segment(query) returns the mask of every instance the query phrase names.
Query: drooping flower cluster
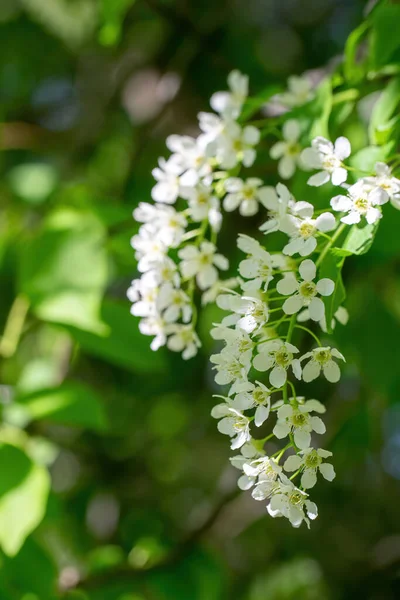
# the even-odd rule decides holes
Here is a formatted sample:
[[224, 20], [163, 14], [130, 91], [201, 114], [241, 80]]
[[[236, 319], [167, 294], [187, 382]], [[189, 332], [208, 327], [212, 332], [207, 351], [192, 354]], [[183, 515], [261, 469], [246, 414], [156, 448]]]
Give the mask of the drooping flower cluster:
[[171, 154], [168, 159], [160, 158], [158, 166], [152, 171], [156, 182], [151, 193], [154, 204], [142, 202], [134, 212], [134, 219], [142, 224], [132, 242], [141, 278], [133, 280], [127, 296], [132, 303], [132, 314], [141, 318], [140, 330], [143, 334], [154, 336], [150, 346], [154, 351], [165, 344], [173, 351], [182, 352], [183, 358], [188, 359], [195, 355], [200, 344], [196, 331], [196, 311], [194, 293], [196, 286], [201, 290], [203, 304], [214, 301], [221, 287], [236, 286], [236, 279], [220, 281], [221, 272], [228, 270], [228, 260], [218, 252], [215, 243], [222, 222], [221, 201], [226, 212], [238, 209], [242, 216], [253, 216], [265, 201], [266, 189], [259, 178], [241, 179], [236, 175], [241, 165], [252, 166], [256, 156], [256, 146], [260, 138], [259, 130], [253, 126], [241, 126], [237, 121], [248, 93], [248, 78], [235, 70], [228, 78], [230, 91], [215, 93], [211, 99], [211, 106], [217, 113], [199, 113], [200, 134], [195, 138], [185, 135], [171, 135], [166, 142]]
[[[295, 381], [310, 382], [322, 375], [332, 384], [340, 379], [340, 363], [345, 358], [336, 348], [322, 344], [314, 329], [319, 328], [324, 335], [338, 322], [344, 326], [348, 319], [347, 310], [337, 303], [335, 281], [323, 275], [324, 260], [346, 228], [362, 222], [372, 224], [382, 217], [382, 206], [390, 201], [395, 208], [400, 208], [400, 182], [385, 163], [377, 163], [374, 173], [347, 184], [349, 168], [344, 162], [351, 154], [350, 141], [340, 136], [334, 143], [320, 136], [312, 140], [310, 148], [301, 148], [301, 125], [291, 118], [284, 122], [281, 141], [270, 147], [271, 157], [280, 159], [278, 170], [282, 178], [291, 178], [297, 166], [318, 171], [307, 180], [311, 188], [329, 183], [341, 187], [344, 192], [331, 198], [328, 209], [318, 209], [309, 201], [297, 201], [286, 185], [266, 186], [259, 177], [239, 178], [239, 168], [253, 165], [260, 134], [256, 128], [238, 122], [248, 91], [248, 78], [235, 71], [228, 78], [230, 91], [214, 94], [210, 104], [217, 114], [203, 113], [199, 115], [200, 134], [196, 140], [185, 136], [171, 136], [166, 143], [173, 154], [153, 172], [157, 182], [151, 193], [156, 205], [141, 203], [133, 215], [143, 225], [131, 242], [136, 251], [141, 278], [132, 282], [128, 295], [133, 304], [132, 313], [143, 318], [140, 324], [141, 332], [153, 336], [152, 349], [165, 345], [189, 358], [195, 354], [200, 343], [195, 331], [196, 315], [194, 292], [196, 286], [202, 292], [202, 303], [213, 302], [228, 313], [210, 332], [215, 341], [224, 341], [223, 349], [211, 356], [216, 384], [226, 387], [225, 395], [216, 396], [223, 400], [212, 409], [212, 416], [218, 420], [218, 430], [231, 438], [231, 448], [241, 452], [230, 460], [241, 473], [237, 484], [244, 490], [250, 489], [255, 500], [267, 501], [269, 514], [274, 517], [284, 516], [296, 527], [317, 517], [318, 509], [307, 493], [316, 483], [318, 474], [330, 482], [336, 475], [333, 466], [324, 460], [332, 455], [315, 444], [317, 435], [325, 434], [325, 426], [319, 415], [325, 413], [325, 406], [316, 400], [297, 396]], [[240, 234], [236, 244], [245, 255], [238, 265], [238, 277], [221, 281], [220, 272], [228, 268], [227, 259], [216, 251], [216, 236], [221, 224], [220, 204], [227, 211], [237, 210], [243, 216], [254, 216], [262, 206], [268, 216], [259, 229], [265, 235], [266, 245], [248, 235]], [[278, 98], [288, 109], [312, 100], [314, 94], [307, 80], [293, 78], [289, 83], [289, 91]], [[269, 236], [276, 232], [286, 237], [281, 251], [268, 251]], [[311, 337], [315, 347], [302, 353], [304, 333]], [[256, 433], [271, 423], [271, 433], [260, 439]], [[313, 329], [303, 326], [310, 319]]]

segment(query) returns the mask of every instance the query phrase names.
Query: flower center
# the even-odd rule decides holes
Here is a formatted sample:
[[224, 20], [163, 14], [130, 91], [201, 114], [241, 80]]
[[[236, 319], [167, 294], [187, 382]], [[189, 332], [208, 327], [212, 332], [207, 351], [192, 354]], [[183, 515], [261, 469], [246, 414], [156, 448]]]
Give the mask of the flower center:
[[254, 198], [255, 192], [254, 188], [249, 186], [244, 186], [242, 192], [243, 197], [247, 200], [250, 200]]
[[263, 389], [258, 387], [253, 390], [252, 394], [254, 401], [258, 404], [263, 404], [267, 401], [268, 395]]
[[316, 286], [313, 282], [309, 281], [304, 281], [300, 286], [299, 291], [302, 296], [306, 298], [311, 298], [315, 296], [316, 294]]
[[329, 361], [331, 360], [332, 354], [331, 356], [331, 351], [328, 349], [319, 349], [314, 352], [314, 356], [315, 360], [322, 364], [324, 364]]
[[200, 259], [200, 264], [205, 266], [208, 265], [212, 264], [213, 259], [213, 255], [209, 254], [201, 254]]
[[307, 239], [313, 235], [315, 233], [316, 229], [315, 224], [314, 226], [313, 222], [307, 221], [305, 221], [300, 225], [299, 229], [299, 233], [302, 238]]
[[309, 468], [314, 469], [318, 467], [321, 462], [321, 459], [315, 450], [314, 450], [308, 454], [305, 460], [305, 464], [306, 468]]
[[300, 145], [297, 143], [290, 143], [287, 145], [286, 152], [287, 156], [295, 157], [296, 156], [300, 153], [301, 149]]
[[303, 495], [298, 491], [296, 491], [292, 493], [289, 498], [289, 501], [292, 505], [301, 507], [303, 504], [305, 499]]
[[298, 412], [299, 413], [295, 413], [292, 417], [292, 422], [295, 427], [300, 427], [304, 425], [306, 423], [307, 419], [307, 415], [306, 415], [302, 413]]
[[233, 143], [233, 147], [234, 151], [238, 153], [242, 151], [243, 149], [243, 144], [241, 140], [235, 140]]
[[265, 264], [260, 265], [258, 271], [261, 278], [266, 279], [270, 276], [271, 272], [271, 268], [270, 265], [263, 263]]
[[276, 364], [284, 368], [287, 368], [291, 362], [293, 357], [293, 354], [289, 352], [285, 349], [284, 349], [277, 351], [275, 354], [275, 360]]
[[369, 201], [367, 197], [358, 197], [354, 202], [354, 206], [360, 213], [364, 213], [368, 210], [369, 206]]
[[325, 157], [322, 161], [322, 164], [324, 169], [329, 172], [331, 172], [340, 166], [340, 160], [335, 156], [333, 155]]
[[197, 199], [197, 203], [201, 205], [207, 205], [208, 203], [208, 198], [206, 194], [199, 194]]

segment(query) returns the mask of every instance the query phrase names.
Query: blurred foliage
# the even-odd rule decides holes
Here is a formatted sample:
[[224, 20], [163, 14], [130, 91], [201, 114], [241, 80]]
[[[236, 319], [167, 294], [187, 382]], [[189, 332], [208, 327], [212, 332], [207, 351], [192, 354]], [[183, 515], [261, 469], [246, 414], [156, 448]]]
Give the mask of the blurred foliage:
[[[206, 333], [219, 312], [211, 306], [201, 315], [202, 353], [188, 364], [162, 350], [153, 354], [130, 314], [125, 292], [136, 271], [129, 240], [136, 230], [131, 209], [150, 196], [150, 170], [164, 151], [164, 139], [170, 132], [195, 132], [196, 112], [206, 109], [211, 92], [224, 88], [227, 72], [236, 67], [249, 74], [254, 95], [247, 115], [257, 115], [269, 97], [284, 87], [288, 74], [311, 70], [319, 80], [343, 53], [344, 64], [335, 72], [343, 85], [342, 99], [332, 95], [331, 83], [323, 83], [308, 109], [314, 122], [311, 135], [348, 135], [354, 149], [352, 167], [360, 169], [399, 150], [388, 141], [398, 136], [400, 93], [400, 43], [395, 27], [400, 21], [400, 4], [394, 1], [330, 0], [206, 0], [200, 3], [174, 0], [5, 0], [0, 3], [0, 140], [0, 274], [3, 292], [0, 296], [0, 413], [0, 599], [7, 600], [333, 600], [338, 599], [389, 600], [399, 598], [400, 540], [399, 524], [400, 372], [398, 368], [400, 213], [393, 210], [376, 231], [368, 227], [346, 240], [347, 260], [332, 254], [328, 275], [345, 282], [351, 318], [346, 328], [334, 328], [339, 347], [349, 358], [340, 386], [315, 383], [312, 391], [329, 405], [326, 444], [335, 454], [336, 481], [319, 486], [317, 497], [321, 515], [311, 530], [292, 530], [288, 524], [265, 517], [265, 507], [236, 492], [236, 473], [228, 464], [228, 448], [209, 416], [214, 386], [207, 357], [214, 344]], [[237, 259], [231, 243], [239, 230], [256, 233], [259, 223], [255, 219], [245, 223], [229, 215], [221, 238], [224, 252]], [[253, 171], [271, 184], [277, 182], [276, 167], [263, 149]], [[291, 183], [296, 197], [306, 199], [304, 174]]]

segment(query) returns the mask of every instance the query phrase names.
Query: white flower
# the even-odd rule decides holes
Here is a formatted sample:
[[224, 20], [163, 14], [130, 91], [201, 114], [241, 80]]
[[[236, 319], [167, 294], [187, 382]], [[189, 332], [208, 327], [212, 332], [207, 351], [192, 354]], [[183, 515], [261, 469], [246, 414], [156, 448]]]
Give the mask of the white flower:
[[[337, 321], [342, 325], [346, 325], [349, 319], [349, 315], [347, 309], [340, 305], [334, 315], [331, 322], [331, 329], [334, 329]], [[297, 322], [305, 322], [310, 320], [310, 316], [308, 308], [306, 308], [298, 313]], [[327, 326], [325, 314], [319, 322], [321, 329], [327, 334]]]
[[269, 497], [273, 491], [277, 488], [277, 478], [282, 472], [282, 468], [276, 463], [274, 459], [266, 456], [263, 456], [249, 462], [245, 462], [243, 465], [243, 470], [249, 481], [250, 487], [255, 484], [252, 495], [255, 500], [261, 501]]
[[268, 210], [270, 214], [270, 217], [259, 229], [267, 234], [277, 231], [281, 231], [286, 232], [288, 225], [287, 216], [288, 212], [295, 203], [293, 196], [285, 185], [278, 183], [276, 188], [270, 187], [264, 187], [263, 204]]
[[324, 463], [323, 459], [333, 456], [331, 452], [321, 449], [307, 448], [299, 452], [299, 454], [289, 456], [284, 463], [284, 469], [289, 472], [299, 471], [298, 470], [303, 468], [303, 473], [301, 479], [301, 486], [306, 489], [310, 489], [316, 484], [317, 478], [317, 471], [319, 471], [326, 480], [331, 481], [335, 478], [335, 472], [333, 466], [329, 463]]
[[255, 344], [248, 334], [243, 330], [239, 328], [234, 329], [227, 327], [222, 323], [214, 326], [210, 333], [214, 340], [224, 340], [226, 344], [224, 351], [230, 355], [236, 357], [242, 365], [246, 367], [248, 372], [251, 365], [251, 362], [253, 350]]
[[299, 271], [303, 281], [299, 283], [295, 277], [290, 274], [279, 281], [277, 285], [277, 290], [279, 294], [291, 296], [283, 303], [282, 310], [287, 314], [292, 315], [296, 313], [304, 306], [308, 306], [311, 319], [318, 322], [325, 314], [325, 309], [323, 301], [316, 295], [330, 296], [334, 290], [334, 283], [331, 279], [325, 278], [321, 279], [316, 283], [313, 281], [316, 276], [316, 266], [310, 259], [306, 259], [299, 265]]
[[154, 316], [157, 314], [156, 303], [158, 292], [158, 288], [152, 277], [145, 277], [132, 281], [131, 285], [127, 292], [128, 299], [133, 303], [130, 311], [133, 316], [144, 317]]
[[340, 219], [340, 221], [349, 225], [359, 223], [364, 216], [366, 220], [369, 224], [374, 223], [382, 217], [381, 209], [376, 207], [377, 203], [384, 197], [378, 194], [371, 194], [372, 186], [363, 180], [359, 180], [356, 184], [352, 185], [347, 191], [348, 196], [340, 195], [333, 197], [330, 203], [334, 211], [349, 213]]
[[237, 177], [227, 178], [224, 185], [225, 189], [228, 193], [223, 200], [223, 207], [227, 212], [231, 212], [238, 208], [241, 216], [252, 216], [258, 212], [260, 203], [266, 206], [264, 201], [268, 194], [268, 188], [262, 186], [262, 180], [257, 178], [249, 178], [245, 181]]
[[273, 160], [280, 159], [278, 165], [278, 174], [284, 179], [290, 179], [294, 174], [297, 166], [301, 166], [300, 156], [301, 152], [301, 147], [298, 141], [300, 136], [300, 126], [297, 120], [292, 119], [285, 122], [282, 129], [283, 141], [279, 141], [271, 147], [270, 155]]
[[246, 167], [250, 167], [254, 163], [256, 156], [256, 151], [254, 148], [258, 143], [260, 139], [260, 132], [255, 126], [246, 126], [242, 128], [235, 122], [226, 124], [222, 135], [217, 139], [216, 147], [209, 146], [211, 152], [214, 153], [222, 169], [233, 169], [238, 163], [242, 163]]
[[[254, 444], [254, 440], [251, 440], [243, 445], [240, 450], [242, 454], [234, 456], [229, 459], [233, 467], [242, 471], [245, 463], [247, 463], [249, 459], [253, 459], [264, 455], [256, 447]], [[257, 480], [257, 477], [242, 474], [239, 478], [237, 483], [239, 488], [244, 491], [250, 489], [254, 485]]]
[[142, 334], [150, 336], [150, 335], [155, 336], [150, 345], [151, 349], [154, 351], [158, 350], [162, 346], [164, 346], [167, 340], [166, 335], [166, 325], [164, 321], [161, 317], [157, 316], [153, 316], [143, 319], [139, 323], [139, 329]]
[[174, 153], [170, 159], [171, 159], [183, 168], [179, 178], [179, 186], [192, 186], [197, 184], [200, 178], [204, 178], [212, 172], [206, 154], [206, 149], [207, 141], [204, 135], [200, 135], [196, 139], [189, 136], [172, 135], [167, 138], [166, 143], [169, 150]]
[[[318, 515], [317, 506], [308, 499], [308, 495], [299, 489], [285, 476], [281, 473], [279, 485], [273, 492], [268, 509], [269, 514], [273, 517], [283, 516], [287, 518], [294, 527], [299, 527], [304, 520], [309, 528], [309, 519], [314, 520]], [[305, 515], [305, 510], [307, 513], [307, 518]]]
[[237, 287], [239, 283], [239, 281], [237, 277], [231, 278], [224, 280], [219, 280], [212, 285], [209, 289], [203, 293], [201, 299], [202, 305], [204, 305], [215, 302], [218, 296], [223, 289], [229, 289]]
[[154, 201], [170, 204], [174, 204], [179, 195], [180, 183], [180, 176], [184, 170], [181, 157], [177, 155], [173, 155], [167, 160], [160, 158], [159, 161], [159, 166], [152, 170], [153, 177], [157, 180], [156, 185], [152, 188], [151, 195]]
[[[136, 221], [149, 224], [151, 235], [155, 237], [168, 247], [175, 247], [179, 245], [181, 241], [187, 225], [187, 221], [184, 215], [176, 211], [172, 206], [160, 205], [152, 205], [148, 203], [140, 203], [138, 207], [134, 210], [133, 215]], [[146, 228], [141, 228], [140, 233]]]
[[400, 180], [391, 174], [391, 168], [383, 162], [377, 162], [375, 165], [375, 169], [376, 177], [368, 177], [364, 178], [365, 182], [371, 185], [370, 197], [375, 200], [374, 204], [381, 205], [385, 204], [389, 199], [395, 207], [399, 209], [400, 191]]
[[263, 384], [257, 381], [256, 382], [257, 386], [249, 382], [248, 387], [245, 391], [239, 392], [234, 398], [233, 405], [236, 409], [241, 411], [256, 408], [254, 422], [257, 427], [261, 426], [268, 418], [270, 413], [271, 401], [270, 390]]
[[330, 231], [335, 228], [336, 224], [335, 216], [328, 212], [324, 212], [315, 219], [313, 217], [314, 208], [309, 202], [296, 202], [291, 211], [293, 215], [288, 215], [288, 220], [290, 227], [286, 230], [290, 237], [290, 241], [283, 249], [283, 253], [291, 256], [298, 253], [302, 256], [306, 256], [312, 253], [318, 244], [315, 236], [319, 231], [325, 232]]
[[281, 104], [288, 108], [293, 108], [304, 104], [313, 98], [315, 94], [312, 88], [312, 83], [307, 77], [297, 76], [290, 76], [288, 79], [288, 90], [282, 94], [278, 94], [276, 98]]
[[320, 413], [325, 413], [325, 408], [321, 403], [316, 400], [309, 400], [300, 404], [301, 399], [297, 397], [297, 401], [290, 399], [291, 404], [284, 404], [278, 408], [277, 415], [277, 422], [273, 430], [274, 434], [279, 440], [293, 434], [295, 444], [298, 448], [303, 449], [309, 448], [311, 440], [311, 432], [314, 431], [319, 434], [325, 433], [326, 429], [324, 423], [319, 417], [311, 416], [310, 413], [314, 411]]
[[181, 315], [184, 323], [190, 322], [192, 311], [192, 309], [190, 300], [186, 293], [182, 290], [174, 287], [172, 283], [167, 282], [160, 288], [156, 302], [157, 309], [162, 315], [165, 322], [170, 323], [176, 322]]
[[197, 284], [201, 290], [209, 289], [218, 279], [218, 272], [217, 268], [225, 271], [229, 265], [228, 260], [220, 254], [216, 253], [216, 249], [215, 245], [207, 241], [202, 241], [199, 248], [194, 245], [188, 245], [178, 251], [178, 255], [182, 262], [180, 266], [182, 274], [185, 278], [189, 278], [196, 277]]
[[226, 403], [217, 405], [212, 409], [211, 416], [217, 419], [220, 419], [217, 426], [219, 431], [224, 434], [228, 435], [232, 438], [231, 443], [231, 449], [236, 449], [240, 447], [251, 439], [249, 428], [250, 428], [250, 419]]
[[248, 76], [242, 74], [237, 70], [233, 70], [228, 77], [228, 84], [231, 92], [218, 92], [213, 94], [210, 100], [211, 107], [218, 113], [233, 118], [237, 118], [241, 111], [243, 104], [247, 97], [248, 93]]
[[219, 201], [217, 197], [213, 195], [213, 190], [208, 186], [200, 182], [194, 187], [183, 187], [181, 191], [181, 196], [188, 201], [189, 209], [189, 214], [193, 221], [199, 222], [208, 219], [210, 211], [213, 209], [219, 209]]
[[165, 243], [157, 237], [158, 229], [148, 224], [146, 226], [142, 226], [138, 235], [133, 236], [131, 240], [131, 246], [136, 250], [135, 257], [138, 261], [138, 268], [139, 272], [144, 272], [153, 268], [155, 263], [158, 263], [164, 260], [166, 253], [168, 249]]
[[339, 137], [336, 141], [334, 145], [328, 140], [318, 135], [312, 142], [312, 148], [307, 148], [301, 153], [301, 158], [304, 165], [314, 169], [322, 169], [318, 173], [314, 175], [308, 180], [308, 184], [312, 186], [318, 186], [326, 184], [331, 178], [333, 185], [340, 185], [347, 180], [347, 171], [342, 165], [342, 161], [347, 158], [351, 152], [351, 148], [349, 140], [344, 137]]
[[210, 361], [216, 366], [212, 367], [217, 371], [215, 378], [215, 382], [219, 385], [225, 385], [234, 382], [234, 386], [231, 387], [230, 394], [233, 394], [240, 384], [247, 383], [247, 375], [249, 368], [243, 365], [237, 356], [229, 352], [229, 350], [224, 349], [219, 353], [210, 356]]
[[259, 354], [254, 358], [253, 363], [254, 368], [260, 371], [265, 371], [272, 369], [269, 376], [269, 380], [272, 386], [276, 388], [281, 388], [285, 383], [287, 379], [287, 371], [290, 366], [297, 379], [301, 379], [301, 367], [298, 359], [294, 359], [293, 355], [299, 351], [295, 346], [287, 342], [280, 340], [272, 340], [261, 343], [258, 348]]
[[199, 339], [191, 324], [188, 325], [172, 324], [166, 327], [165, 330], [166, 334], [170, 336], [167, 341], [167, 347], [174, 352], [182, 352], [182, 359], [187, 360], [195, 356], [201, 344]]
[[340, 369], [339, 367], [332, 357], [345, 361], [344, 357], [337, 349], [328, 347], [319, 347], [303, 355], [299, 360], [302, 361], [311, 358], [303, 368], [303, 381], [310, 382], [317, 378], [322, 370], [324, 375], [329, 382], [336, 383], [340, 378]]
[[244, 295], [241, 299], [241, 305], [237, 307], [236, 312], [245, 315], [237, 321], [237, 326], [248, 333], [256, 332], [260, 329], [267, 323], [269, 316], [268, 305], [261, 299]]
[[254, 239], [243, 234], [239, 234], [238, 241], [238, 247], [247, 253], [248, 257], [240, 262], [239, 267], [239, 274], [245, 279], [251, 280], [240, 284], [244, 292], [256, 292], [262, 287], [265, 292], [269, 283], [273, 278], [273, 263], [272, 256]]

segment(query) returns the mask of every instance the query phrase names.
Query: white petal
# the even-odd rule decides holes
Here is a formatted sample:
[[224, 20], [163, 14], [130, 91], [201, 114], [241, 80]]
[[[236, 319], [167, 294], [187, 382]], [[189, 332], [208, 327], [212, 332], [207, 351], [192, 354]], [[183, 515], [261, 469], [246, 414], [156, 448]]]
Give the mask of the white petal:
[[335, 286], [334, 282], [330, 279], [326, 278], [324, 278], [318, 281], [316, 286], [318, 293], [322, 295], [323, 296], [329, 296], [333, 293]]
[[253, 361], [253, 365], [256, 370], [261, 371], [266, 371], [271, 368], [274, 362], [274, 359], [268, 354], [261, 354], [263, 353], [256, 355]]
[[319, 466], [319, 469], [321, 473], [326, 480], [331, 481], [335, 478], [336, 474], [334, 468], [331, 464], [327, 463], [324, 463]]
[[311, 360], [304, 366], [303, 371], [303, 380], [306, 382], [310, 382], [317, 378], [319, 376], [321, 369], [320, 364], [313, 360]]
[[305, 449], [309, 447], [311, 441], [311, 437], [310, 433], [302, 429], [296, 428], [294, 431], [294, 440], [297, 447], [301, 449]]
[[313, 298], [310, 303], [309, 308], [310, 318], [315, 321], [319, 321], [324, 317], [325, 313], [325, 307], [323, 301], [319, 298]]
[[359, 212], [357, 211], [351, 211], [349, 214], [342, 218], [341, 217], [341, 222], [350, 225], [359, 223], [361, 220], [361, 216]]
[[277, 288], [276, 288], [279, 294], [284, 295], [290, 295], [297, 291], [298, 287], [298, 283], [294, 276], [287, 276], [277, 282]]
[[241, 201], [241, 197], [239, 193], [230, 193], [224, 198], [223, 203], [223, 207], [225, 211], [230, 212], [234, 211], [239, 205]]
[[292, 315], [299, 311], [302, 307], [303, 305], [303, 301], [301, 297], [297, 294], [286, 299], [282, 306], [282, 310], [286, 313], [284, 314]]
[[235, 434], [235, 432], [233, 424], [233, 419], [229, 417], [227, 417], [220, 420], [217, 425], [218, 430], [223, 434], [229, 435], [231, 436]]
[[287, 458], [283, 466], [286, 471], [291, 472], [297, 471], [300, 467], [302, 463], [302, 460], [300, 456], [296, 455], [292, 455]]
[[315, 278], [316, 274], [316, 268], [315, 264], [312, 260], [308, 259], [307, 259], [303, 261], [302, 262], [299, 267], [299, 271], [302, 278], [306, 281], [311, 281]]
[[320, 215], [316, 220], [316, 226], [319, 231], [326, 232], [330, 231], [334, 229], [336, 225], [336, 221], [334, 216], [330, 213], [329, 212], [325, 212]]
[[302, 373], [302, 369], [300, 361], [298, 359], [294, 359], [291, 364], [292, 369], [295, 376], [299, 381], [301, 378]]
[[243, 130], [242, 137], [243, 141], [247, 144], [252, 145], [254, 145], [258, 143], [260, 139], [260, 132], [256, 127], [252, 126], [246, 126]]
[[285, 139], [291, 142], [295, 142], [298, 140], [300, 133], [300, 127], [299, 122], [294, 119], [290, 119], [284, 123], [282, 130], [283, 135], [284, 139]]
[[258, 406], [255, 412], [255, 418], [254, 422], [257, 427], [261, 426], [268, 418], [270, 410], [269, 406], [265, 406], [259, 405], [261, 406]]
[[317, 481], [316, 471], [313, 469], [305, 469], [305, 470], [301, 478], [301, 484], [305, 489], [309, 489], [315, 486], [315, 485]]
[[287, 374], [286, 370], [282, 367], [281, 366], [277, 366], [272, 369], [272, 370], [270, 374], [269, 379], [270, 382], [273, 387], [278, 388], [282, 387], [285, 383], [287, 378]]
[[332, 174], [332, 184], [336, 186], [338, 186], [345, 182], [347, 178], [347, 170], [341, 167], [335, 169]]
[[282, 422], [277, 422], [273, 430], [274, 435], [279, 439], [282, 439], [288, 436], [290, 432], [290, 427], [291, 426], [286, 423]]
[[340, 375], [341, 375], [339, 366], [333, 361], [329, 361], [325, 366], [324, 364], [323, 371], [325, 376], [328, 381], [332, 383], [336, 383], [340, 379]]
[[334, 150], [337, 157], [341, 160], [342, 160], [349, 157], [351, 152], [351, 146], [349, 140], [345, 137], [342, 136], [338, 138], [337, 139], [334, 145]]
[[346, 212], [350, 210], [352, 206], [352, 202], [351, 199], [346, 196], [342, 195], [337, 195], [331, 199], [330, 204], [333, 210], [340, 212]]
[[324, 422], [318, 417], [311, 417], [311, 421], [312, 427], [315, 432], [319, 434], [323, 434], [325, 433], [326, 429]]
[[309, 178], [307, 182], [310, 186], [318, 187], [328, 182], [330, 178], [328, 173], [325, 171], [320, 171], [314, 175]]
[[238, 486], [241, 490], [245, 491], [249, 489], [253, 486], [255, 482], [255, 478], [253, 477], [249, 477], [246, 475], [242, 475], [238, 480]]
[[296, 168], [296, 163], [294, 159], [290, 156], [285, 156], [278, 162], [278, 173], [282, 179], [290, 179], [295, 172]]
[[284, 154], [287, 146], [288, 145], [284, 142], [281, 141], [276, 143], [271, 147], [270, 152], [270, 157], [275, 160], [281, 158]]
[[299, 253], [302, 257], [307, 256], [312, 253], [315, 249], [317, 245], [317, 243], [316, 239], [312, 236], [303, 242], [303, 245]]
[[366, 219], [369, 224], [375, 223], [377, 221], [382, 217], [382, 214], [380, 210], [376, 208], [371, 208], [367, 211], [366, 215]]

